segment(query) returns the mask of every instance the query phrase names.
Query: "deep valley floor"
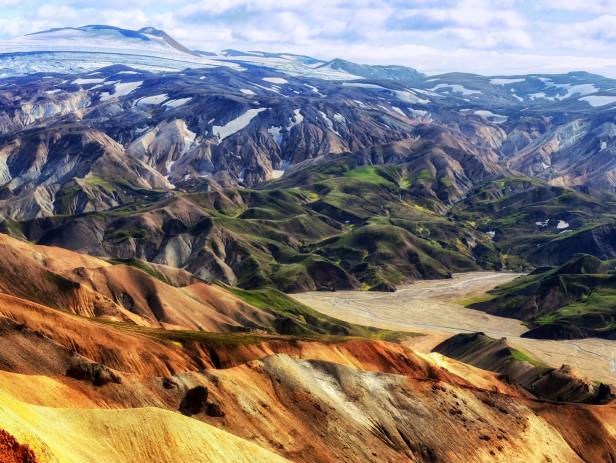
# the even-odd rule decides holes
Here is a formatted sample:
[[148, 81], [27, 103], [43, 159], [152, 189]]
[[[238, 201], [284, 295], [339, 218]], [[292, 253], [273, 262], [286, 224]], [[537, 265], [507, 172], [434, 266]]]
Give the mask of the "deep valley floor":
[[481, 299], [486, 291], [498, 285], [511, 281], [521, 274], [500, 272], [469, 272], [454, 275], [453, 280], [425, 280], [406, 285], [395, 292], [389, 293], [346, 291], [327, 292], [321, 291], [291, 295], [297, 300], [314, 308], [327, 315], [353, 323], [370, 325], [386, 329], [419, 332], [427, 335], [407, 341], [413, 349], [429, 353], [434, 346], [454, 333], [469, 332], [483, 332], [495, 338], [505, 337], [512, 346], [531, 352], [542, 361], [555, 368], [567, 363], [581, 373], [593, 379], [611, 382], [616, 381], [616, 341], [592, 338], [575, 340], [540, 340], [520, 337], [527, 329], [521, 321], [493, 315], [463, 307], [468, 303]]

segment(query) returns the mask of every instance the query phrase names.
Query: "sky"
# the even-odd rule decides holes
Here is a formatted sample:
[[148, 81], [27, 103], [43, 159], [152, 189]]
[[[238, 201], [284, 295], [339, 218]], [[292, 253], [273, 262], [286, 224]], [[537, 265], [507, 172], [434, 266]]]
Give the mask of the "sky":
[[105, 24], [132, 29], [151, 26], [163, 29], [183, 44], [194, 49], [217, 51], [227, 48], [298, 53], [324, 59], [341, 58], [363, 63], [408, 65], [430, 74], [455, 71], [497, 75], [563, 72], [582, 70], [616, 77], [616, 0], [279, 0], [101, 0], [97, 1], [69, 0], [0, 0], [0, 40], [55, 27]]

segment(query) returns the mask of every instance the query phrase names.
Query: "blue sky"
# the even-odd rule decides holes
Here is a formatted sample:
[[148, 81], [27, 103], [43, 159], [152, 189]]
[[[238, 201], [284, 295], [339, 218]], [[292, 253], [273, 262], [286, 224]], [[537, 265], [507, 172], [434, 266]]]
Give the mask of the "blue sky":
[[105, 24], [134, 29], [146, 26], [161, 27], [187, 46], [204, 50], [217, 50], [228, 48], [302, 53], [326, 59], [337, 57], [368, 63], [409, 65], [429, 73], [463, 71], [487, 74], [505, 74], [586, 70], [616, 77], [616, 0], [254, 0], [118, 0], [82, 1], [0, 0], [0, 40], [53, 27]]

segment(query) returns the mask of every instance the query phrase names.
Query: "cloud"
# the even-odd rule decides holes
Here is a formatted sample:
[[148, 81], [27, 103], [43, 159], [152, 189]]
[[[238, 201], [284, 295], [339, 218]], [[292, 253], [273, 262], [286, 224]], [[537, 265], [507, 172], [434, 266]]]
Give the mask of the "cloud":
[[49, 28], [90, 24], [106, 24], [133, 29], [150, 26], [162, 28], [191, 48], [213, 51], [228, 48], [293, 52], [325, 58], [340, 57], [362, 62], [407, 64], [431, 72], [460, 70], [491, 73], [583, 69], [592, 70], [613, 69], [612, 51], [616, 40], [616, 0], [443, 0], [131, 0], [107, 0], [96, 6], [89, 0], [57, 0], [52, 3], [41, 0], [27, 0], [27, 9], [17, 0], [0, 0], [0, 35], [2, 39]]
[[492, 49], [502, 47], [506, 48], [529, 47], [533, 44], [531, 36], [526, 30], [527, 24], [523, 17], [516, 11], [509, 8], [495, 7], [492, 2], [483, 0], [465, 0], [446, 8], [406, 8], [396, 13], [389, 22], [388, 26], [397, 31], [418, 32], [448, 41], [452, 45], [474, 48]]
[[546, 9], [589, 13], [604, 14], [616, 13], [616, 0], [538, 0], [538, 6]]
[[561, 27], [561, 37], [570, 44], [574, 44], [579, 43], [582, 48], [607, 47], [612, 48], [616, 43], [616, 14], [614, 15], [603, 15], [590, 21], [578, 22], [566, 27]]

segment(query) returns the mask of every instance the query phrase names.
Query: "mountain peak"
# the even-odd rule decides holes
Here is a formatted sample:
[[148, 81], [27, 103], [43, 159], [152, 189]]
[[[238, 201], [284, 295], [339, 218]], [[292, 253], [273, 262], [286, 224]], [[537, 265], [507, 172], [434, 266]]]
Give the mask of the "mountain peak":
[[152, 27], [145, 27], [138, 30], [125, 29], [115, 26], [95, 24], [76, 27], [54, 28], [25, 35], [27, 39], [44, 45], [49, 48], [62, 47], [62, 49], [92, 47], [114, 49], [143, 47], [153, 51], [167, 52], [171, 51], [185, 54], [196, 55], [192, 51], [177, 41], [163, 30]]
[[188, 54], [196, 54], [194, 52], [183, 45], [176, 40], [168, 34], [163, 30], [152, 27], [143, 27], [137, 32], [157, 37], [162, 39], [169, 44], [174, 48]]
[[339, 58], [336, 58], [320, 66], [323, 68], [327, 68], [348, 73], [356, 76], [371, 79], [402, 80], [416, 80], [425, 76], [414, 68], [397, 65], [376, 65], [360, 64]]

